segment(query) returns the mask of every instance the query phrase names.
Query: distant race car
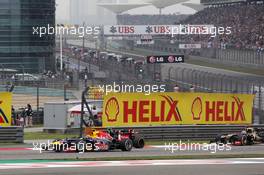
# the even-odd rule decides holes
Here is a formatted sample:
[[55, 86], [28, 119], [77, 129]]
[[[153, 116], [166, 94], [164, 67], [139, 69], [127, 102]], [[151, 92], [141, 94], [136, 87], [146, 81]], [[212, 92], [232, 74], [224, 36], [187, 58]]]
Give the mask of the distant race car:
[[108, 151], [116, 149], [120, 149], [123, 151], [131, 151], [133, 147], [138, 148], [143, 148], [145, 143], [143, 137], [142, 137], [137, 133], [136, 133], [132, 130], [114, 130], [110, 129], [106, 131], [102, 130], [97, 130], [91, 129], [93, 130], [88, 131], [88, 135], [86, 137], [82, 138], [60, 139], [55, 140], [50, 144], [43, 147], [42, 148], [43, 150], [59, 152], [63, 152], [72, 151], [76, 152], [99, 151]]
[[241, 145], [239, 146], [247, 145], [251, 145], [264, 142], [264, 128], [257, 128], [249, 127], [245, 129], [238, 133], [225, 134], [217, 136], [215, 139], [210, 141], [211, 143], [215, 143], [219, 144], [220, 143], [224, 144]]

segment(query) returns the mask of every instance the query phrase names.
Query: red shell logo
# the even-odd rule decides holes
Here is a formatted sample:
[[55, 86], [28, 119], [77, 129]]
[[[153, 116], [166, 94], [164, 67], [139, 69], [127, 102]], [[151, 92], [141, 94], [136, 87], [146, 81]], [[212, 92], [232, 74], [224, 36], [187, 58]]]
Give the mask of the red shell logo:
[[154, 56], [152, 56], [149, 58], [149, 62], [154, 63], [156, 62], [156, 60]]
[[196, 97], [192, 104], [192, 106], [191, 111], [193, 116], [193, 120], [201, 120], [202, 108], [202, 101], [200, 97]]
[[169, 56], [168, 59], [169, 62], [172, 63], [174, 62], [174, 57], [173, 56]]
[[116, 122], [120, 111], [119, 109], [119, 105], [117, 99], [114, 97], [111, 98], [107, 101], [105, 109], [105, 113], [107, 117], [108, 122]]

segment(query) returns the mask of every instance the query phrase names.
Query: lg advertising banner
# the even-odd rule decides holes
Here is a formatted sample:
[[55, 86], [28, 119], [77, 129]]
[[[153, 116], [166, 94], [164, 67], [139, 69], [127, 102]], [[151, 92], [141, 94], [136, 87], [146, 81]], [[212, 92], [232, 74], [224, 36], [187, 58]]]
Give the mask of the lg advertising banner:
[[166, 63], [184, 63], [184, 55], [165, 55], [161, 56], [147, 56], [147, 63], [150, 64], [157, 64], [161, 63], [159, 64]]
[[0, 92], [0, 127], [10, 126], [11, 124], [11, 107], [12, 101], [11, 103], [12, 95], [13, 94], [6, 92]]
[[223, 94], [201, 93], [153, 93], [150, 95], [145, 95], [141, 93], [111, 93], [104, 98], [103, 127], [114, 127], [137, 126], [152, 126], [194, 124], [251, 124], [252, 120], [252, 108], [254, 95], [242, 94]]

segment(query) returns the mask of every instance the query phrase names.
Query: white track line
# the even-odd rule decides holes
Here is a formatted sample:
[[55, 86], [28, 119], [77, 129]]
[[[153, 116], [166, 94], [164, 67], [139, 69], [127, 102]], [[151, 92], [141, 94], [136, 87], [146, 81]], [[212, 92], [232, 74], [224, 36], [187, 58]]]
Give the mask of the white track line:
[[28, 169], [49, 168], [81, 168], [104, 167], [112, 167], [143, 166], [165, 166], [194, 165], [202, 165], [206, 164], [221, 165], [225, 165], [248, 164], [264, 164], [264, 158], [237, 158], [235, 159], [204, 159], [198, 160], [200, 159], [188, 160], [145, 160], [123, 161], [81, 161], [63, 162], [59, 162], [37, 163], [8, 163], [0, 164], [0, 169]]

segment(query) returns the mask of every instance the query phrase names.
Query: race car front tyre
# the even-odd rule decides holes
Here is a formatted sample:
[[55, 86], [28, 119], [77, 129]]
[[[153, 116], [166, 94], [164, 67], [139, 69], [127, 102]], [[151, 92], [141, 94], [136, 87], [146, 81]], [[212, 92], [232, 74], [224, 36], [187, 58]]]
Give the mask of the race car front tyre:
[[133, 143], [131, 139], [126, 139], [122, 141], [121, 144], [121, 150], [124, 151], [131, 151], [133, 146]]

